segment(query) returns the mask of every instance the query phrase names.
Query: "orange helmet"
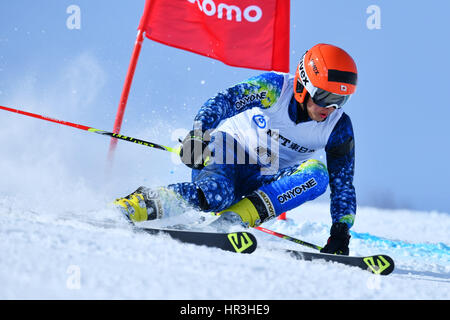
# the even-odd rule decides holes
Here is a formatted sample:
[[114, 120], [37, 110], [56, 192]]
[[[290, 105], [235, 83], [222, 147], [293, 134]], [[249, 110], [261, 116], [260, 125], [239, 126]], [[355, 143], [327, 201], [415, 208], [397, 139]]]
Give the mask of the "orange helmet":
[[357, 78], [357, 70], [355, 62], [349, 54], [338, 47], [328, 44], [317, 44], [304, 54], [299, 63], [296, 72], [294, 82], [294, 95], [296, 100], [300, 103], [306, 102], [307, 95], [310, 95], [314, 103], [322, 107], [334, 107], [338, 108], [342, 107], [345, 103], [356, 90]]

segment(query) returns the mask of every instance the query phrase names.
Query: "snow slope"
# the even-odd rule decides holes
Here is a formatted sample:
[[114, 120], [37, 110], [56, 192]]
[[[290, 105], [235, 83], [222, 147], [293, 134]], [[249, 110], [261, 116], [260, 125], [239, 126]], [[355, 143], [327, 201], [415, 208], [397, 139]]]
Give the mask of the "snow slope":
[[[0, 253], [0, 299], [450, 299], [450, 256], [448, 236], [450, 229], [450, 215], [445, 213], [384, 210], [372, 208], [359, 208], [358, 218], [352, 232], [351, 253], [359, 255], [385, 253], [393, 257], [396, 263], [396, 270], [389, 277], [376, 276], [359, 269], [330, 263], [297, 261], [285, 254], [269, 250], [276, 247], [304, 249], [299, 245], [253, 230], [259, 241], [259, 248], [252, 255], [240, 255], [216, 249], [183, 244], [164, 236], [154, 236], [133, 233], [106, 201], [97, 203], [104, 204], [104, 209], [73, 211], [55, 211], [51, 203], [35, 210], [30, 209], [29, 204], [11, 196], [0, 199]], [[286, 221], [272, 220], [263, 226], [322, 245], [327, 239], [329, 226], [328, 205], [310, 203], [290, 213]], [[186, 221], [195, 220], [197, 213], [190, 212], [179, 218]]]
[[[271, 251], [273, 247], [305, 249], [295, 244], [252, 229], [258, 240], [259, 247], [252, 255], [241, 255], [210, 248], [182, 244], [165, 236], [152, 236], [133, 233], [116, 212], [108, 207], [114, 198], [128, 194], [140, 185], [151, 186], [189, 180], [189, 170], [164, 152], [125, 142], [119, 143], [113, 168], [106, 168], [108, 140], [101, 136], [5, 112], [0, 119], [0, 141], [3, 151], [0, 163], [0, 299], [450, 299], [450, 214], [437, 212], [420, 212], [359, 207], [355, 224], [352, 230], [351, 253], [357, 255], [387, 253], [396, 261], [396, 270], [388, 277], [374, 276], [363, 270], [330, 263], [297, 261], [285, 254]], [[263, 226], [321, 245], [326, 242], [330, 225], [329, 206], [316, 201], [290, 212], [286, 221], [269, 221]], [[169, 138], [167, 133], [177, 131], [164, 120], [155, 120], [150, 127], [146, 124], [129, 126], [124, 134], [173, 146], [176, 136]], [[54, 107], [47, 110], [33, 104], [34, 97], [25, 102], [26, 110], [70, 121], [91, 124], [80, 115], [66, 116], [67, 111]], [[185, 222], [195, 220], [198, 214], [191, 211], [178, 219]], [[108, 127], [91, 123], [100, 129]]]

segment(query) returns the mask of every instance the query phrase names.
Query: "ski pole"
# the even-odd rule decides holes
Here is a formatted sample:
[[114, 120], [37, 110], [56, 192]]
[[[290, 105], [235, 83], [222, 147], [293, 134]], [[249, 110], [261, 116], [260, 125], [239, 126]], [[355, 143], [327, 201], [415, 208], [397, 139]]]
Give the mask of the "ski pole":
[[280, 238], [288, 240], [307, 247], [315, 249], [320, 251], [323, 248], [317, 245], [313, 244], [312, 244], [302, 240], [294, 238], [290, 236], [283, 234], [264, 228], [265, 227], [256, 226], [254, 229], [276, 236]]
[[178, 154], [180, 153], [180, 148], [173, 148], [161, 145], [136, 138], [130, 137], [115, 133], [101, 130], [86, 126], [56, 119], [45, 116], [3, 106], [0, 105], [0, 109], [15, 113], [17, 113], [28, 116], [43, 120], [60, 124], [73, 127], [78, 129], [103, 135], [126, 141], [135, 143], [149, 147], [171, 152]]

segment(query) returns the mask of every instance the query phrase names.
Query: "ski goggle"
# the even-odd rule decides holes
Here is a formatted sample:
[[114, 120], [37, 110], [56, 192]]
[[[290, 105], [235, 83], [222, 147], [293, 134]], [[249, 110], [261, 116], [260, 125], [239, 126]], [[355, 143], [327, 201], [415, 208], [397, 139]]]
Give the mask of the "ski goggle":
[[[339, 95], [316, 87], [312, 85], [309, 86], [312, 87], [308, 91], [314, 103], [321, 107], [328, 108], [334, 107], [337, 109], [339, 109], [350, 99], [351, 95]], [[305, 89], [300, 79], [297, 80], [296, 90], [299, 94]]]
[[317, 90], [312, 98], [313, 102], [321, 107], [327, 108], [334, 107], [339, 110], [349, 99], [351, 95], [340, 95], [336, 94], [317, 88]]

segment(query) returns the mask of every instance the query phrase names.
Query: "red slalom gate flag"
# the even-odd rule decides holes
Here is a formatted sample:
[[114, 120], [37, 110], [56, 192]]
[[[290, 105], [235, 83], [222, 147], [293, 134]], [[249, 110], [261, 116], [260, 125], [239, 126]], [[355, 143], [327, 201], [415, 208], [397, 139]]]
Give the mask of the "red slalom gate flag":
[[[164, 44], [186, 50], [219, 60], [228, 65], [247, 68], [273, 71], [289, 72], [289, 38], [290, 16], [290, 0], [146, 0], [144, 12], [139, 25], [136, 40], [117, 111], [113, 132], [117, 135], [120, 131], [131, 85], [142, 45], [144, 32], [147, 38]], [[118, 140], [112, 137], [108, 157], [111, 165]]]
[[289, 72], [289, 38], [290, 16], [290, 0], [147, 0], [142, 18], [138, 29], [144, 31], [146, 38], [174, 47], [189, 51], [219, 60], [228, 65], [233, 66], [264, 70], [272, 70], [284, 72]]

